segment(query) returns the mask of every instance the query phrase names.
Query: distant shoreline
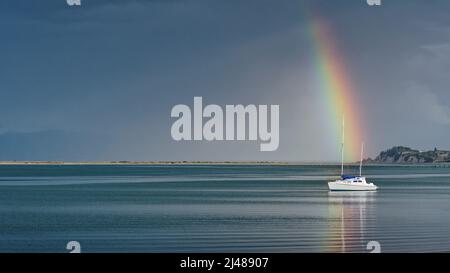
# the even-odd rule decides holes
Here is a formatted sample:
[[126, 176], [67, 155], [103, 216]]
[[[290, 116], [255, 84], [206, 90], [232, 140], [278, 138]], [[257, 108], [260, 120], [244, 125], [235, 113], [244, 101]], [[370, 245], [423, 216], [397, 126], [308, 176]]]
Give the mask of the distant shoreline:
[[0, 161], [0, 165], [336, 165], [341, 163], [311, 162], [283, 162], [261, 161], [116, 161], [94, 162], [75, 162], [53, 161]]
[[[97, 165], [112, 166], [152, 166], [189, 165], [193, 166], [197, 165], [230, 165], [253, 166], [340, 166], [340, 162], [319, 162], [271, 161], [191, 161], [187, 160], [177, 161], [136, 161], [120, 160], [118, 161], [0, 161], [0, 166], [44, 166], [48, 165], [59, 166], [80, 166], [89, 165], [93, 166]], [[396, 166], [409, 167], [450, 167], [450, 151], [434, 149], [433, 151], [424, 151], [414, 150], [410, 148], [401, 146], [396, 146], [388, 150], [382, 152], [374, 159], [368, 158], [363, 161], [363, 166], [381, 166], [392, 167]], [[347, 166], [359, 166], [360, 162], [348, 162], [343, 165]]]
[[[81, 162], [50, 161], [0, 161], [0, 166], [11, 166], [15, 165], [20, 166], [41, 166], [62, 165], [66, 166], [103, 165], [114, 165], [121, 166], [134, 165], [138, 166], [155, 165], [233, 165], [265, 166], [319, 166], [335, 166], [341, 164], [337, 162], [293, 162], [259, 161], [185, 161], [129, 161]], [[450, 163], [446, 162], [442, 163], [407, 163], [403, 164], [395, 163], [364, 163], [364, 166], [402, 166], [406, 167], [411, 166], [411, 167], [424, 166], [443, 166], [450, 167]], [[358, 161], [353, 163], [345, 163], [346, 166], [355, 166], [360, 165]]]

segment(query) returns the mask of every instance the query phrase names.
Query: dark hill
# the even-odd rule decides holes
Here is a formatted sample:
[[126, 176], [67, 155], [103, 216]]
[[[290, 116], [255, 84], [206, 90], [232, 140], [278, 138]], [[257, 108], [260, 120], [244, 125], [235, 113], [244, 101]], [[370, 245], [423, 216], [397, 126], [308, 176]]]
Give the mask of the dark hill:
[[419, 163], [450, 163], [450, 151], [447, 151], [435, 149], [431, 151], [421, 151], [412, 149], [408, 147], [397, 146], [382, 152], [374, 159], [367, 159], [366, 162], [369, 163], [394, 163], [403, 164], [412, 163], [410, 164]]

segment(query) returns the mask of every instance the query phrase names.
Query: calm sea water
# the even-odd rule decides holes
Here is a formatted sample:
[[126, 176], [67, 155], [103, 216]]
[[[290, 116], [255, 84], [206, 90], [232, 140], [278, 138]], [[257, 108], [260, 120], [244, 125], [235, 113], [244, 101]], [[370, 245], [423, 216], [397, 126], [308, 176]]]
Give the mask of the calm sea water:
[[80, 241], [83, 252], [368, 252], [366, 246], [369, 241], [380, 242], [382, 252], [411, 252], [450, 251], [450, 168], [422, 167], [394, 167], [368, 166], [365, 170], [366, 176], [381, 187], [376, 193], [329, 192], [325, 182], [339, 172], [339, 166], [0, 166], [0, 252], [66, 252], [67, 241]]

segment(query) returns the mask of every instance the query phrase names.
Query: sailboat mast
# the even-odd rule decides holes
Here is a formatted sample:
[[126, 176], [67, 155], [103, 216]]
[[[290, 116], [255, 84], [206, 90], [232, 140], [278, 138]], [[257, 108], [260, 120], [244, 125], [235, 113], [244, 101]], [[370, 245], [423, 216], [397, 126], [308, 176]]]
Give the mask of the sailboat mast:
[[363, 158], [364, 146], [364, 142], [362, 142], [361, 147], [361, 151], [360, 162], [360, 166], [359, 171], [360, 175], [359, 175], [361, 178], [362, 174], [362, 164]]
[[341, 176], [345, 175], [344, 174], [344, 149], [345, 131], [345, 117], [343, 114], [342, 127], [342, 135], [341, 152]]

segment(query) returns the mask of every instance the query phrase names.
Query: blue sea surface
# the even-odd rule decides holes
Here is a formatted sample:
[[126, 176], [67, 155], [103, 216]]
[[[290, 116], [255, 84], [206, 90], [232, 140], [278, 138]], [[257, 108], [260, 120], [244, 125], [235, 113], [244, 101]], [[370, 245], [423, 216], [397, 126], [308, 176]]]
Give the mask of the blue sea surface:
[[[379, 242], [382, 252], [450, 252], [450, 168], [430, 166], [366, 166], [364, 172], [368, 179], [379, 186], [378, 192], [329, 192], [326, 182], [339, 174], [339, 166], [313, 166], [193, 165], [94, 165], [72, 166], [65, 165], [27, 166], [0, 166], [0, 252], [68, 252], [65, 245], [70, 241], [79, 241], [83, 252], [367, 252], [367, 244], [371, 241]], [[351, 173], [357, 173], [357, 167], [347, 169]]]

